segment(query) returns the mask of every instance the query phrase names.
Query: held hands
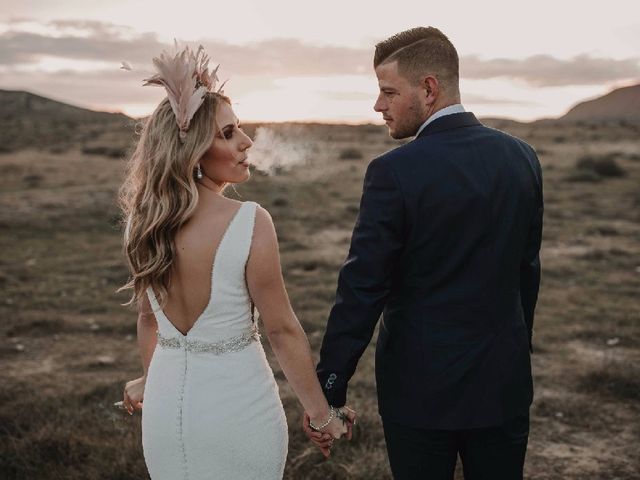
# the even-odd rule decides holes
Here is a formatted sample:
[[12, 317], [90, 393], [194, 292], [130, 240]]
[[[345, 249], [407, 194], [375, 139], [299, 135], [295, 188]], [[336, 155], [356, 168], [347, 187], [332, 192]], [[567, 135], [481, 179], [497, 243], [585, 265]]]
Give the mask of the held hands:
[[311, 427], [311, 423], [317, 425], [325, 419], [316, 419], [313, 423], [306, 411], [304, 412], [303, 419], [303, 429], [308, 437], [321, 451], [325, 458], [329, 458], [331, 449], [335, 440], [340, 438], [345, 435], [349, 441], [352, 437], [352, 429], [356, 422], [356, 412], [346, 406], [335, 409], [336, 415], [327, 426], [317, 431]]
[[130, 415], [133, 415], [134, 410], [141, 410], [144, 393], [146, 378], [146, 376], [143, 376], [126, 383], [124, 388], [122, 406]]

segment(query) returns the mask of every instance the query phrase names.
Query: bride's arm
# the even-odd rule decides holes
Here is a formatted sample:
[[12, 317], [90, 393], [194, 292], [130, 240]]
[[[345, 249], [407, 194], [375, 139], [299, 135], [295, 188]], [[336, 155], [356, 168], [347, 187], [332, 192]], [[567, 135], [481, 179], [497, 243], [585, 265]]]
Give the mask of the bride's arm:
[[259, 206], [256, 213], [253, 239], [247, 266], [247, 281], [250, 294], [260, 314], [267, 337], [282, 369], [293, 390], [314, 424], [320, 425], [328, 419], [329, 407], [318, 381], [308, 340], [291, 306], [283, 281], [276, 233], [269, 213]]
[[144, 395], [144, 390], [148, 368], [156, 346], [157, 340], [156, 329], [157, 331], [157, 324], [148, 299], [145, 295], [139, 303], [138, 308], [137, 333], [137, 338], [143, 369], [143, 376], [126, 383], [123, 394], [123, 406], [131, 415], [135, 409], [141, 409]]

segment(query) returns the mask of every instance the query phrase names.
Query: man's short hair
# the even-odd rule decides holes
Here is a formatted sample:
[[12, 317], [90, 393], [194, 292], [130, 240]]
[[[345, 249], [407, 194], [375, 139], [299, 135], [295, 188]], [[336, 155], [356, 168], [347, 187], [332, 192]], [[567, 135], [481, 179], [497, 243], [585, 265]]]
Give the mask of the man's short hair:
[[413, 83], [418, 82], [424, 75], [431, 74], [436, 76], [443, 89], [453, 92], [458, 92], [459, 76], [459, 59], [456, 49], [447, 37], [438, 29], [434, 27], [417, 27], [396, 34], [381, 42], [376, 45], [374, 57], [374, 69], [381, 64], [397, 61], [399, 73]]

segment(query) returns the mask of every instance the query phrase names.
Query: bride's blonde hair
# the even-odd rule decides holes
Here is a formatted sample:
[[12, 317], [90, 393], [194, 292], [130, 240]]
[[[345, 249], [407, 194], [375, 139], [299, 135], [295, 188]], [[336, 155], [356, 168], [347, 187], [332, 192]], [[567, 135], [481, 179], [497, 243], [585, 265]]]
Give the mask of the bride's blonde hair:
[[176, 254], [175, 236], [180, 227], [186, 223], [193, 214], [198, 202], [198, 192], [195, 179], [195, 170], [200, 159], [210, 147], [218, 128], [216, 120], [217, 110], [221, 100], [230, 104], [229, 98], [218, 92], [207, 92], [203, 102], [194, 115], [182, 141], [180, 137], [175, 115], [168, 98], [164, 99], [145, 121], [137, 145], [128, 163], [125, 179], [119, 193], [119, 200], [124, 228], [124, 251], [131, 277], [118, 291], [133, 289], [131, 299], [123, 305], [138, 304], [150, 285], [157, 293], [161, 307], [166, 303], [172, 264]]

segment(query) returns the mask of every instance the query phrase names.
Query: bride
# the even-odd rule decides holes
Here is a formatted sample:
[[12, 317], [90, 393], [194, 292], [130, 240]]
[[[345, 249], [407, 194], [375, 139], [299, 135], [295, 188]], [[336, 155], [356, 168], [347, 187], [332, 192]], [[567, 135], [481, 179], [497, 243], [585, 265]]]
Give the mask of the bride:
[[142, 408], [142, 444], [146, 463], [152, 479], [282, 479], [289, 440], [286, 420], [275, 379], [264, 354], [253, 312], [255, 304], [267, 337], [287, 379], [302, 404], [326, 456], [333, 441], [350, 431], [355, 415], [351, 410], [329, 407], [318, 382], [307, 338], [291, 307], [282, 278], [276, 234], [269, 212], [253, 202], [240, 202], [222, 196], [226, 185], [245, 182], [250, 175], [247, 153], [253, 143], [240, 127], [228, 97], [216, 89], [217, 74], [208, 70], [208, 58], [201, 46], [195, 53], [187, 47], [172, 55], [164, 53], [153, 61], [158, 72], [144, 84], [164, 86], [168, 95], [148, 118], [129, 165], [120, 200], [126, 222], [124, 248], [131, 276], [129, 282], [121, 288], [133, 290], [129, 303], [138, 306], [137, 332], [144, 374], [124, 386], [123, 405], [129, 413]]

